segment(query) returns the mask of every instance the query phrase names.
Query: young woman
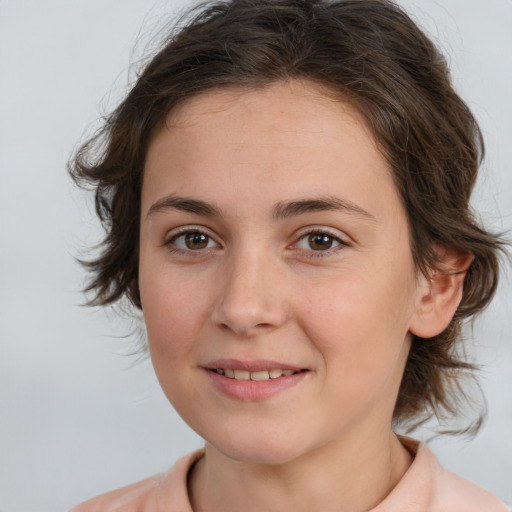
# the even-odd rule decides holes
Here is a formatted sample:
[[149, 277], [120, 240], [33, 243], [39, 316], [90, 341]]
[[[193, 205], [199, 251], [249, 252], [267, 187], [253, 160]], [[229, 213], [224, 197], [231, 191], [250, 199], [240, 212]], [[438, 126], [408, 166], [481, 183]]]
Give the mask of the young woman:
[[143, 312], [152, 361], [163, 390], [180, 415], [205, 441], [205, 448], [178, 461], [169, 472], [93, 499], [73, 510], [80, 512], [101, 510], [190, 512], [243, 510], [460, 512], [508, 510], [488, 492], [443, 469], [425, 445], [394, 434], [393, 426], [413, 426], [434, 414], [457, 413], [462, 374], [472, 367], [456, 357], [462, 321], [483, 309], [497, 288], [500, 239], [477, 224], [468, 205], [483, 150], [482, 136], [470, 111], [453, 90], [442, 55], [402, 10], [388, 0], [235, 0], [203, 4], [146, 67], [131, 92], [107, 121], [102, 132], [79, 151], [70, 167], [75, 180], [95, 185], [98, 213], [107, 228], [102, 254], [91, 263], [93, 304], [110, 304], [125, 296]]

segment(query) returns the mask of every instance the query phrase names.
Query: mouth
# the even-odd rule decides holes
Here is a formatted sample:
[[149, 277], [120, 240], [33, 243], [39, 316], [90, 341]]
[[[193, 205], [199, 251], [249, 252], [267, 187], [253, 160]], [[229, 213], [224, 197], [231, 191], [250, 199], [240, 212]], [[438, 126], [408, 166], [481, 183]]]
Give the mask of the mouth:
[[253, 371], [229, 368], [216, 368], [209, 370], [230, 379], [242, 381], [263, 381], [273, 379], [277, 379], [284, 376], [285, 377], [293, 375], [300, 372], [304, 372], [308, 370], [298, 370], [271, 368], [273, 369]]
[[225, 396], [239, 401], [250, 402], [266, 400], [304, 382], [311, 370], [274, 361], [262, 360], [248, 362], [231, 359], [223, 359], [212, 362], [204, 368], [215, 388]]

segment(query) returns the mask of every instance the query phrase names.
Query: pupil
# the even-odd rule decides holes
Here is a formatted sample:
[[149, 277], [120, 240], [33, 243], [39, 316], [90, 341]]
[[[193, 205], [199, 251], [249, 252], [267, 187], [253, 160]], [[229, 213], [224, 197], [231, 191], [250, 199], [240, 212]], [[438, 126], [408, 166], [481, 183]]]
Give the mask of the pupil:
[[202, 233], [197, 232], [193, 233], [186, 234], [185, 240], [186, 246], [190, 249], [194, 250], [201, 249], [206, 247], [208, 243], [208, 237]]
[[315, 250], [329, 249], [332, 245], [332, 238], [330, 235], [320, 234], [313, 234], [309, 236], [309, 244], [312, 249]]

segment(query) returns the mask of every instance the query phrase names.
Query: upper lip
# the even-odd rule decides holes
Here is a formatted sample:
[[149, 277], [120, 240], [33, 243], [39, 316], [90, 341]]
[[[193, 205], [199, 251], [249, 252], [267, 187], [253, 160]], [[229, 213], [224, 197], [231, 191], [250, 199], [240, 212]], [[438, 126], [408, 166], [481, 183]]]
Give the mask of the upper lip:
[[306, 369], [301, 367], [273, 360], [265, 360], [261, 359], [255, 360], [241, 360], [228, 358], [224, 358], [213, 361], [207, 363], [204, 367], [209, 370], [218, 369], [224, 369], [243, 370], [251, 372], [261, 371], [273, 369], [292, 370], [297, 372]]

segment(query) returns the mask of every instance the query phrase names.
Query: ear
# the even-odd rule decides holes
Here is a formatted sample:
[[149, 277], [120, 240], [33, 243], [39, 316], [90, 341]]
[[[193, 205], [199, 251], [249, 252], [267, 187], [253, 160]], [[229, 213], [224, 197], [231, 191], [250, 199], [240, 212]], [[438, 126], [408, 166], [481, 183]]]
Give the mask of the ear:
[[464, 253], [452, 248], [437, 246], [436, 250], [438, 257], [438, 262], [437, 266], [428, 277], [422, 275], [418, 287], [418, 294], [416, 308], [409, 329], [411, 333], [419, 337], [428, 338], [438, 335], [449, 325], [462, 299], [464, 278], [473, 260], [473, 254]]

